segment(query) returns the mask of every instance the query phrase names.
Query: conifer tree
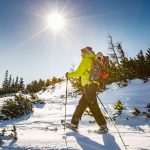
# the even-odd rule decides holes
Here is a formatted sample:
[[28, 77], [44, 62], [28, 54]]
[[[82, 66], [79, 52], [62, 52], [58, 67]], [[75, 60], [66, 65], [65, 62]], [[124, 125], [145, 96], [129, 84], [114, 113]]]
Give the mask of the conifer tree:
[[39, 91], [38, 81], [34, 80], [36, 81], [33, 81], [29, 84], [27, 86], [27, 91], [30, 93], [35, 93]]
[[19, 88], [19, 86], [18, 81], [19, 83], [18, 79], [18, 75], [16, 78], [15, 85], [15, 92], [18, 92]]
[[12, 79], [11, 92], [14, 93], [15, 93], [15, 85], [14, 78]]
[[120, 64], [118, 67], [119, 71], [119, 73], [120, 77], [119, 77], [121, 84], [126, 85], [127, 85], [128, 73], [128, 69], [127, 65], [128, 59], [125, 55], [125, 53], [120, 42], [119, 41], [116, 45], [117, 53], [118, 51], [118, 56]]
[[128, 58], [125, 56], [125, 53], [120, 42], [119, 41], [116, 45], [116, 48], [119, 56], [118, 57], [120, 60], [120, 62], [124, 61]]
[[23, 91], [25, 86], [24, 83], [23, 78], [20, 78], [19, 85], [19, 90], [22, 91]]
[[116, 52], [115, 47], [116, 47], [113, 42], [112, 37], [111, 35], [108, 36], [109, 40], [109, 50], [113, 52], [110, 54], [110, 56], [111, 58], [114, 63], [119, 65], [119, 59]]
[[42, 90], [45, 86], [45, 81], [41, 79], [39, 79], [39, 84], [38, 82], [40, 90]]
[[7, 93], [9, 88], [8, 85], [8, 70], [6, 70], [5, 77], [2, 87], [4, 91], [4, 93]]
[[146, 53], [146, 65], [147, 77], [150, 77], [150, 48], [149, 48]]
[[51, 85], [51, 83], [50, 79], [47, 79], [45, 85], [47, 87]]
[[12, 83], [12, 76], [10, 74], [8, 84], [9, 91], [8, 89], [9, 93], [11, 93]]
[[3, 93], [3, 89], [1, 87], [0, 89], [0, 95], [4, 94]]
[[133, 80], [131, 79], [137, 78], [137, 76], [136, 67], [137, 67], [135, 59], [130, 58], [128, 59], [127, 60], [123, 62], [123, 66], [125, 69], [126, 79]]
[[150, 47], [147, 51], [146, 56], [146, 60], [150, 62]]
[[136, 63], [137, 66], [136, 67], [137, 77], [144, 80], [145, 81], [147, 81], [146, 72], [146, 60], [142, 50], [141, 49], [137, 56], [136, 61], [137, 65]]
[[112, 36], [110, 35], [108, 36], [109, 40], [109, 51], [112, 52], [108, 55], [110, 55], [111, 64], [110, 62], [109, 70], [112, 70], [110, 71], [109, 72], [109, 82], [108, 80], [109, 83], [116, 82], [120, 81], [120, 74], [119, 67], [120, 63], [119, 65], [119, 59], [117, 55], [116, 48], [115, 44], [113, 43]]

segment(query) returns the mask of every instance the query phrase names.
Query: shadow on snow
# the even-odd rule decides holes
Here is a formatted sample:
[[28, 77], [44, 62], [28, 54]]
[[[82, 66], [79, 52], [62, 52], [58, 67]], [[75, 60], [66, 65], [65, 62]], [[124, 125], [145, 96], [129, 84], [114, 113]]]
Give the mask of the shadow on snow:
[[104, 134], [102, 135], [103, 141], [104, 144], [100, 144], [85, 136], [78, 133], [73, 132], [69, 132], [68, 134], [67, 132], [67, 136], [74, 136], [76, 138], [77, 142], [83, 150], [113, 150], [111, 149], [117, 150], [121, 150], [118, 144], [116, 143], [115, 138], [113, 135], [109, 134]]

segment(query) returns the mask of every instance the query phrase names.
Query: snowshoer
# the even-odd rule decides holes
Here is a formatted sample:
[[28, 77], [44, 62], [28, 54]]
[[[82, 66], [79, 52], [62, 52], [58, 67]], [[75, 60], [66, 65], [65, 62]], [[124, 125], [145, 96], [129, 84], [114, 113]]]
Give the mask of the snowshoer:
[[72, 128], [77, 129], [78, 127], [79, 122], [83, 114], [88, 106], [95, 119], [100, 128], [98, 129], [99, 133], [107, 133], [108, 131], [106, 119], [104, 117], [101, 111], [97, 102], [96, 94], [98, 90], [98, 82], [90, 80], [90, 71], [92, 67], [93, 63], [93, 59], [96, 57], [91, 47], [86, 47], [82, 49], [81, 48], [81, 53], [82, 59], [78, 68], [76, 71], [68, 73], [66, 73], [66, 77], [69, 78], [74, 78], [81, 77], [81, 84], [84, 88], [84, 91], [79, 103], [76, 108], [72, 117], [71, 123], [68, 125]]

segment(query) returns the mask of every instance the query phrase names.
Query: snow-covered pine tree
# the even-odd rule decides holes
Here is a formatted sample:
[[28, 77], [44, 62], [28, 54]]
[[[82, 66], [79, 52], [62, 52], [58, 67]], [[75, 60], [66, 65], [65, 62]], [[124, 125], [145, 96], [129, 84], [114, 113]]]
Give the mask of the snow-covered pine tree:
[[33, 112], [33, 107], [32, 102], [26, 97], [21, 96], [23, 95], [15, 95], [15, 97], [5, 101], [4, 104], [3, 104], [1, 109], [0, 112], [3, 116], [2, 120], [4, 119], [8, 120], [6, 119], [16, 118], [28, 113]]

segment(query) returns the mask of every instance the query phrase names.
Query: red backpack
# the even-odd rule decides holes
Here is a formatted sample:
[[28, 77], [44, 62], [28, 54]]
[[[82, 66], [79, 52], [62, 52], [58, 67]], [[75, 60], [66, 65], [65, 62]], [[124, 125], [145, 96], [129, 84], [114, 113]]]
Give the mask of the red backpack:
[[102, 53], [100, 52], [98, 52], [94, 60], [93, 61], [93, 65], [90, 72], [90, 80], [92, 81], [101, 79], [105, 79], [108, 78], [108, 69], [109, 57], [107, 56], [102, 55]]

